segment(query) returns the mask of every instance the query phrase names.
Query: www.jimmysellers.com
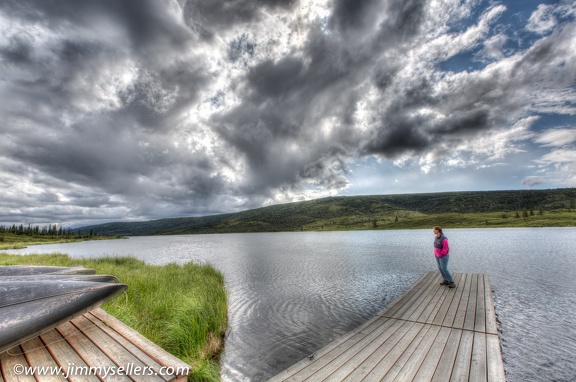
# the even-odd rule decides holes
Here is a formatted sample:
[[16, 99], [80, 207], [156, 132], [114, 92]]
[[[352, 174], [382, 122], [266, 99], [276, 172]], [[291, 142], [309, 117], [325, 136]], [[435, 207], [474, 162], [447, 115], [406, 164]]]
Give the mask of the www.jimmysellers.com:
[[13, 370], [14, 374], [21, 376], [23, 375], [30, 376], [34, 375], [39, 376], [46, 376], [63, 375], [66, 379], [71, 376], [81, 376], [96, 375], [104, 378], [117, 375], [124, 376], [148, 376], [157, 375], [161, 376], [174, 375], [187, 375], [190, 371], [188, 367], [173, 367], [163, 366], [156, 371], [149, 366], [141, 366], [130, 363], [125, 366], [96, 366], [76, 365], [72, 363], [65, 366], [54, 366], [48, 367], [30, 366], [19, 364], [14, 365]]

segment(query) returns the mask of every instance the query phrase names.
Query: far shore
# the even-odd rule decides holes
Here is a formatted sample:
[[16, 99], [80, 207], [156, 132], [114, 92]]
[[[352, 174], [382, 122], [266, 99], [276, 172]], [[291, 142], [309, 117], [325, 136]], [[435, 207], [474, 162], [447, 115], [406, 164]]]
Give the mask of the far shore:
[[176, 232], [168, 234], [99, 235], [79, 237], [39, 236], [33, 236], [19, 235], [7, 232], [0, 233], [0, 250], [25, 248], [34, 245], [68, 243], [95, 240], [110, 240], [125, 239], [129, 236], [163, 236], [189, 234], [249, 233], [268, 232], [308, 232], [382, 230], [426, 229], [438, 225], [444, 228], [525, 228], [548, 227], [576, 227], [576, 210], [570, 209], [562, 209], [540, 213], [532, 211], [518, 212], [456, 213], [430, 214], [422, 214], [410, 212], [401, 212], [386, 216], [363, 216], [359, 215], [345, 219], [333, 219], [319, 220], [291, 229], [274, 229], [274, 227], [260, 227], [256, 229], [252, 226], [218, 227], [205, 227], [187, 232]]
[[0, 250], [15, 249], [22, 249], [32, 245], [55, 244], [69, 243], [99, 240], [108, 240], [123, 239], [128, 238], [125, 236], [116, 235], [114, 236], [101, 236], [71, 237], [49, 236], [50, 235], [42, 236], [33, 236], [21, 235], [10, 233], [0, 233]]

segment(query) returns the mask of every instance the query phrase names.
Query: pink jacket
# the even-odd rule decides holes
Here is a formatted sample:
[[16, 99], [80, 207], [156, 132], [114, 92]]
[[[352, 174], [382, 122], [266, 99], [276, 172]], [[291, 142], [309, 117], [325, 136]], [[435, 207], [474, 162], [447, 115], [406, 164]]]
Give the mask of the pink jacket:
[[[442, 235], [441, 234], [440, 238], [435, 238], [434, 253], [435, 256], [439, 258], [444, 257], [449, 255], [449, 246], [447, 238]], [[441, 241], [442, 247], [438, 249], [438, 243], [439, 245]]]

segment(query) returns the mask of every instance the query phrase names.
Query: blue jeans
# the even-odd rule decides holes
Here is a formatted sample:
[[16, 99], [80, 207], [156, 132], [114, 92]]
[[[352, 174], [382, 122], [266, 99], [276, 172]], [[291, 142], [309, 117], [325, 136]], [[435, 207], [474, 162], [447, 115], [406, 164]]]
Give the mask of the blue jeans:
[[440, 258], [436, 257], [438, 268], [444, 280], [445, 280], [449, 282], [453, 282], [452, 276], [450, 274], [448, 270], [448, 266], [449, 256], [445, 256]]

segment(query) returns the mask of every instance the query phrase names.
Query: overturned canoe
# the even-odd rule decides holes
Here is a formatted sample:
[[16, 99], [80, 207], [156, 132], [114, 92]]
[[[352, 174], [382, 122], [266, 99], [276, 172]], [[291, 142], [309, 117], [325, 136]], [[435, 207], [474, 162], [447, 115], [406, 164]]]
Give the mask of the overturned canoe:
[[7, 276], [33, 275], [46, 274], [94, 274], [97, 272], [93, 269], [89, 268], [85, 268], [82, 266], [71, 266], [67, 267], [61, 266], [43, 266], [21, 265], [17, 265], [15, 266], [0, 266], [0, 277]]
[[10, 348], [57, 326], [62, 323], [93, 309], [110, 299], [124, 292], [128, 286], [124, 284], [87, 281], [40, 280], [36, 281], [2, 281], [0, 277], [0, 353]]
[[0, 276], [0, 282], [15, 281], [26, 281], [30, 282], [43, 280], [42, 281], [58, 280], [63, 281], [82, 281], [103, 282], [118, 283], [119, 281], [117, 277], [110, 275], [88, 274], [42, 274], [38, 275], [30, 275], [8, 276]]

